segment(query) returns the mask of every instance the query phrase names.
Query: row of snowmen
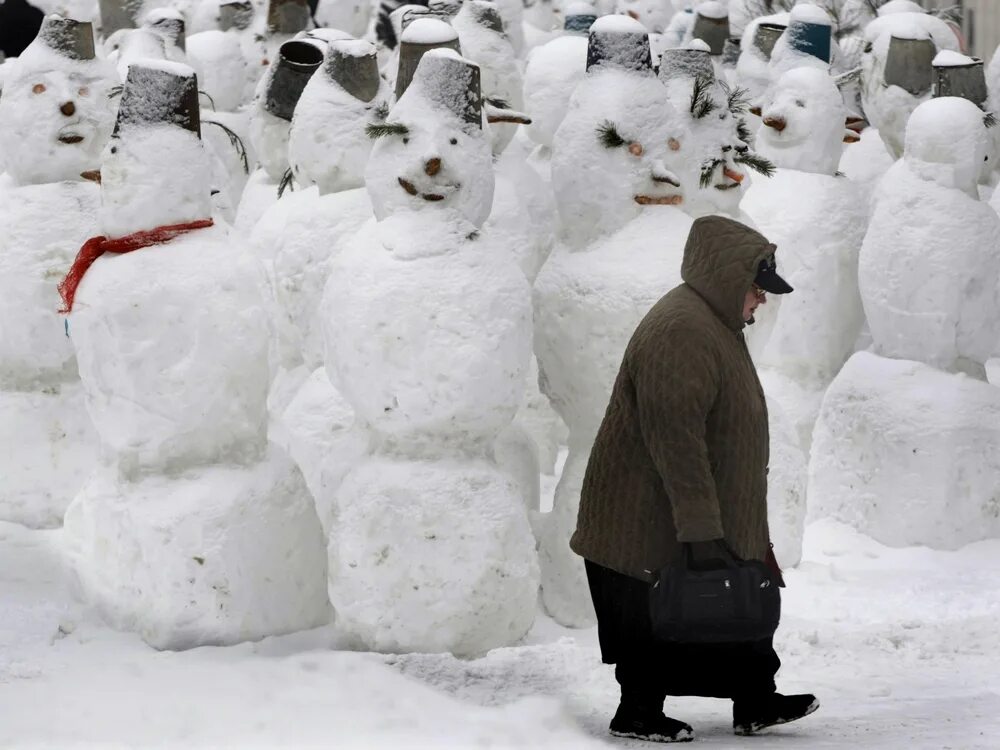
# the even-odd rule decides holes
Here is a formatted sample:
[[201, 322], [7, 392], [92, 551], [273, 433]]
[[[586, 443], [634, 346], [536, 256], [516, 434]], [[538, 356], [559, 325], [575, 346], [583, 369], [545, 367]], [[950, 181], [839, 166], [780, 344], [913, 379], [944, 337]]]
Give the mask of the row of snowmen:
[[[236, 41], [232, 52], [207, 65], [167, 10], [152, 13], [143, 28], [117, 31], [97, 50], [90, 25], [49, 16], [36, 42], [7, 71], [0, 100], [4, 282], [0, 374], [5, 454], [2, 516], [32, 525], [64, 524], [82, 594], [118, 626], [134, 629], [159, 648], [225, 643], [321, 625], [334, 607], [340, 627], [364, 648], [476, 653], [520, 639], [532, 625], [539, 584], [545, 609], [562, 624], [584, 626], [593, 619], [581, 561], [569, 551], [583, 472], [628, 336], [651, 305], [678, 281], [682, 247], [694, 217], [721, 212], [755, 224], [778, 245], [783, 269], [798, 293], [767, 309], [749, 335], [772, 410], [771, 521], [779, 561], [799, 561], [808, 481], [810, 513], [838, 517], [887, 542], [953, 545], [991, 534], [993, 387], [984, 381], [996, 341], [996, 214], [978, 199], [977, 186], [993, 174], [988, 118], [967, 84], [929, 102], [931, 90], [889, 82], [900, 40], [931, 39], [936, 52], [926, 61], [937, 91], [983, 65], [962, 56], [932, 16], [897, 6], [862, 28], [861, 71], [842, 70], [834, 25], [817, 5], [747, 21], [741, 38], [731, 36], [736, 10], [714, 1], [679, 10], [668, 22], [686, 29], [675, 45], [644, 27], [641, 8], [601, 17], [593, 5], [562, 8], [563, 31], [540, 30], [488, 0], [398, 8], [388, 16], [394, 45], [364, 41], [268, 10], [264, 34], [250, 19], [205, 33]], [[569, 451], [550, 514], [538, 514], [538, 469], [560, 437], [549, 404], [565, 424]], [[855, 86], [865, 117], [884, 126], [861, 134], [856, 163], [841, 149], [858, 138]], [[69, 316], [60, 319], [55, 286], [73, 264]], [[890, 166], [893, 128], [905, 134], [903, 159]], [[526, 380], [536, 369], [542, 396], [525, 398]], [[887, 170], [870, 209], [865, 186]]]

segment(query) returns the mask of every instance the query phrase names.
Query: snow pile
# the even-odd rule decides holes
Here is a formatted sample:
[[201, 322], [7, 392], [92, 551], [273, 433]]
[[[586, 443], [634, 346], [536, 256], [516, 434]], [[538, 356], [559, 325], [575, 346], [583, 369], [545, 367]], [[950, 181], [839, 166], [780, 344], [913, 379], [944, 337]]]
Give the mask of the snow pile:
[[861, 292], [877, 352], [885, 356], [917, 360], [945, 369], [977, 369], [1000, 348], [1000, 333], [997, 329], [1000, 218], [977, 198], [976, 180], [987, 149], [987, 134], [981, 110], [964, 99], [942, 98], [922, 104], [909, 120], [905, 157], [888, 172], [879, 187], [874, 215], [860, 255]]
[[371, 455], [355, 463], [336, 492], [329, 546], [331, 599], [343, 630], [367, 648], [388, 651], [447, 651], [468, 656], [518, 640], [532, 626], [538, 581], [537, 561], [523, 498], [511, 478], [491, 459], [493, 444], [519, 408], [531, 349], [531, 302], [528, 284], [508, 251], [478, 229], [488, 216], [493, 190], [491, 155], [479, 105], [478, 68], [449, 50], [432, 50], [422, 57], [411, 85], [392, 109], [370, 158], [367, 185], [378, 221], [368, 223], [333, 261], [324, 295], [327, 371], [371, 439]]
[[917, 362], [881, 358], [861, 352], [850, 360], [826, 395], [814, 440], [809, 487], [810, 517], [830, 517], [849, 524], [887, 545], [899, 546], [921, 544], [940, 549], [954, 549], [971, 542], [1000, 535], [995, 491], [1000, 479], [1000, 461], [994, 448], [1000, 438], [1000, 388], [963, 376], [947, 374]]

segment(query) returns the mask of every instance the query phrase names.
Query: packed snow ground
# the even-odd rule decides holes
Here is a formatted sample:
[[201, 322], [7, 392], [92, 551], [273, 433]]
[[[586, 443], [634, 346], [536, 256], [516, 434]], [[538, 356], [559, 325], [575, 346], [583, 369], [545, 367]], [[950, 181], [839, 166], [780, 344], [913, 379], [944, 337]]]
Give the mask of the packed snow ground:
[[[111, 631], [71, 598], [62, 558], [62, 530], [38, 531], [0, 522], [0, 747], [255, 747], [426, 748], [644, 747], [647, 743], [610, 739], [605, 730], [619, 698], [611, 667], [601, 665], [595, 629], [569, 631], [542, 615], [522, 646], [498, 649], [479, 660], [463, 661], [447, 655], [383, 655], [342, 651], [336, 624], [302, 633], [224, 648], [205, 647], [183, 652], [157, 652], [133, 634]], [[815, 716], [757, 738], [737, 738], [731, 734], [728, 702], [694, 698], [668, 699], [666, 711], [694, 725], [699, 743], [718, 748], [858, 748], [996, 750], [1000, 739], [1000, 540], [977, 543], [955, 552], [885, 548], [842, 525], [823, 520], [807, 528], [803, 564], [787, 573], [783, 618], [776, 645], [785, 665], [777, 678], [783, 692], [815, 691], [824, 705]]]

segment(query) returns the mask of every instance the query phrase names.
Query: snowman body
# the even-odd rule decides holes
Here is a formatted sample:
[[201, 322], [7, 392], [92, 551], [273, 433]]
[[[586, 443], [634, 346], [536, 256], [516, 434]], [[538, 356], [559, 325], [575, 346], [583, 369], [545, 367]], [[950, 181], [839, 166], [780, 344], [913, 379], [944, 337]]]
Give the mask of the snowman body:
[[531, 304], [528, 284], [511, 257], [479, 230], [490, 210], [493, 186], [490, 151], [469, 81], [479, 70], [448, 49], [426, 53], [407, 92], [394, 107], [369, 161], [366, 181], [376, 215], [333, 261], [324, 294], [327, 371], [369, 435], [369, 454], [350, 470], [337, 491], [329, 541], [331, 597], [342, 627], [368, 648], [387, 651], [447, 651], [467, 656], [518, 640], [532, 625], [538, 578], [534, 542], [517, 485], [492, 459], [492, 445], [520, 406], [531, 347]]

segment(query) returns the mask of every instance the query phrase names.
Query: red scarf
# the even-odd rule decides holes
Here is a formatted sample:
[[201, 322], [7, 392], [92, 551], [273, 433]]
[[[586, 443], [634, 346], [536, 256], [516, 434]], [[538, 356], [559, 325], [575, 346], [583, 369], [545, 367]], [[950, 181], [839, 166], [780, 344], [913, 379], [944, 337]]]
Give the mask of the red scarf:
[[76, 291], [86, 272], [99, 257], [107, 252], [121, 254], [158, 244], [163, 244], [178, 236], [196, 229], [211, 227], [214, 223], [212, 219], [204, 219], [191, 222], [157, 227], [151, 230], [145, 230], [114, 239], [101, 236], [93, 237], [84, 243], [66, 276], [58, 287], [64, 306], [59, 312], [64, 315], [72, 311]]

